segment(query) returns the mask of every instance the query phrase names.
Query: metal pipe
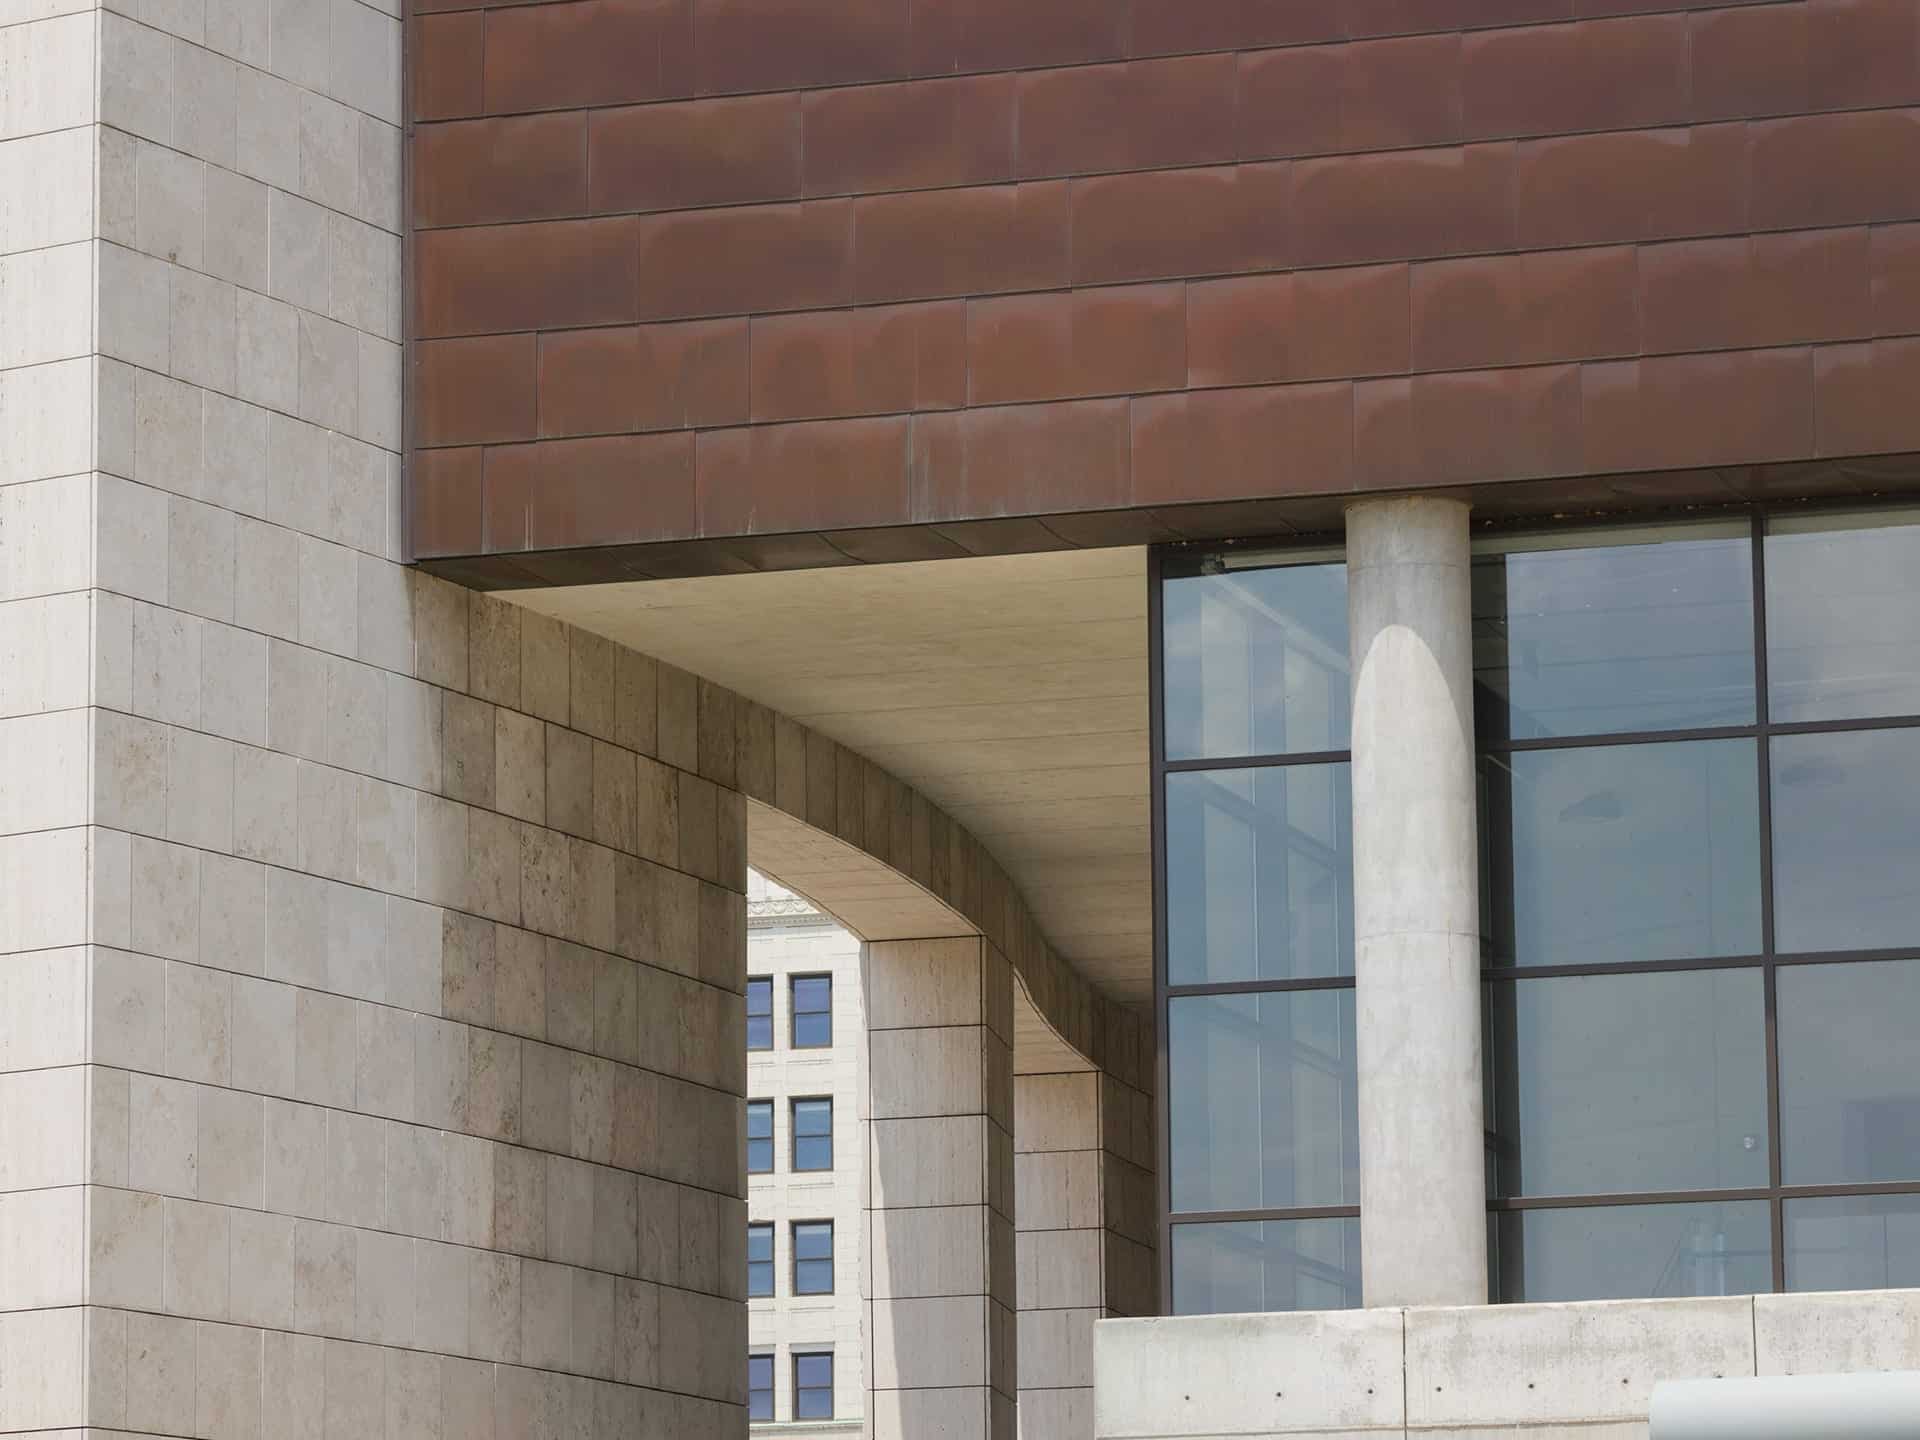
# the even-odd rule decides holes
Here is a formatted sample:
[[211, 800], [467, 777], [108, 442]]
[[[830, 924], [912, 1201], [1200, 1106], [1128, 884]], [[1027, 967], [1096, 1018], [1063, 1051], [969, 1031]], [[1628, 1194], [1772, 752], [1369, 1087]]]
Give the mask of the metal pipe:
[[1913, 1440], [1920, 1435], [1920, 1372], [1869, 1373], [1665, 1381], [1653, 1388], [1650, 1418], [1650, 1440]]

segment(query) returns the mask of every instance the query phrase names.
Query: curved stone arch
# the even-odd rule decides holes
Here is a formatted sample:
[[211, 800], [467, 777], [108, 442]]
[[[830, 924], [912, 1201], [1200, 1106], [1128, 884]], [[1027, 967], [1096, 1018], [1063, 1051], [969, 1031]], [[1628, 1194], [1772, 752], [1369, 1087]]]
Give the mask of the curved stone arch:
[[703, 680], [699, 682], [702, 734], [726, 725], [718, 711], [732, 710], [737, 786], [747, 800], [748, 852], [755, 867], [814, 902], [867, 941], [978, 934], [1009, 961], [1024, 1005], [1016, 1003], [1016, 1067], [1023, 1073], [1098, 1069], [1145, 1093], [1152, 1091], [1152, 1047], [1137, 1013], [1101, 994], [1049, 943], [1011, 879], [982, 843], [924, 795], [861, 755], [785, 715]]

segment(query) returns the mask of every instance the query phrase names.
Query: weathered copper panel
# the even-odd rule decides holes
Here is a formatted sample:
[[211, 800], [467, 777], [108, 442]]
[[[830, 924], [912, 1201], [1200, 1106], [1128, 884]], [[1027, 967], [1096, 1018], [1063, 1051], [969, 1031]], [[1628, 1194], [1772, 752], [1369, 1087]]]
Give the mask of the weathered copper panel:
[[407, 33], [411, 115], [410, 486], [415, 553], [484, 584], [897, 559], [1325, 526], [1355, 491], [1446, 485], [1503, 514], [1575, 503], [1640, 505], [1791, 491], [1905, 488], [1920, 447], [1920, 43], [1919, 0], [818, 0], [414, 0]]

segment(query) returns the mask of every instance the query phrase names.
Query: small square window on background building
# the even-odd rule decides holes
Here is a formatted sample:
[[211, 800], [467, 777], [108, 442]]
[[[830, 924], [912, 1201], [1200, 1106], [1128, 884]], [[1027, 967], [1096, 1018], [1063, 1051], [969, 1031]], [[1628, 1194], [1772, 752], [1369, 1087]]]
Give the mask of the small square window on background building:
[[792, 1169], [796, 1172], [818, 1172], [831, 1171], [834, 1165], [833, 1144], [833, 1103], [831, 1099], [794, 1099], [792, 1107]]
[[769, 1174], [773, 1172], [773, 1102], [769, 1100], [749, 1100], [747, 1107], [747, 1169], [749, 1174]]
[[774, 1226], [770, 1223], [749, 1224], [747, 1249], [748, 1277], [748, 1298], [771, 1298], [775, 1293], [774, 1270]]
[[754, 1422], [771, 1422], [774, 1418], [773, 1374], [774, 1362], [772, 1354], [749, 1355], [749, 1421]]
[[794, 1222], [792, 1229], [793, 1259], [793, 1293], [797, 1295], [828, 1295], [834, 1292], [834, 1245], [833, 1222], [829, 1221]]
[[828, 976], [797, 976], [792, 979], [791, 994], [791, 1016], [792, 1044], [794, 1048], [828, 1048], [833, 1042], [832, 1005], [832, 978]]
[[794, 1420], [829, 1420], [834, 1418], [834, 1355], [830, 1352], [794, 1353]]
[[766, 977], [749, 978], [747, 985], [747, 1048], [750, 1052], [770, 1051], [774, 1048], [773, 1033], [773, 979]]

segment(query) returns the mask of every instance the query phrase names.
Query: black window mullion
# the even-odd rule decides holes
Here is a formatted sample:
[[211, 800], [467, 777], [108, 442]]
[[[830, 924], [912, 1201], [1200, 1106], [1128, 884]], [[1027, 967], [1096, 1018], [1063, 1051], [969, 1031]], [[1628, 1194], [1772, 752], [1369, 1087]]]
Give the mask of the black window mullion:
[[1165, 774], [1342, 764], [1351, 762], [1351, 749], [1329, 751], [1194, 758], [1163, 762], [1162, 769]]
[[1777, 942], [1774, 891], [1770, 690], [1765, 553], [1766, 516], [1757, 510], [1752, 519], [1751, 535], [1755, 640], [1755, 701], [1759, 735], [1757, 743], [1761, 920], [1762, 946], [1767, 961], [1764, 968], [1765, 1042], [1769, 1168], [1769, 1220], [1772, 1243], [1772, 1282], [1776, 1294], [1786, 1290], [1782, 1141], [1779, 1051]]

